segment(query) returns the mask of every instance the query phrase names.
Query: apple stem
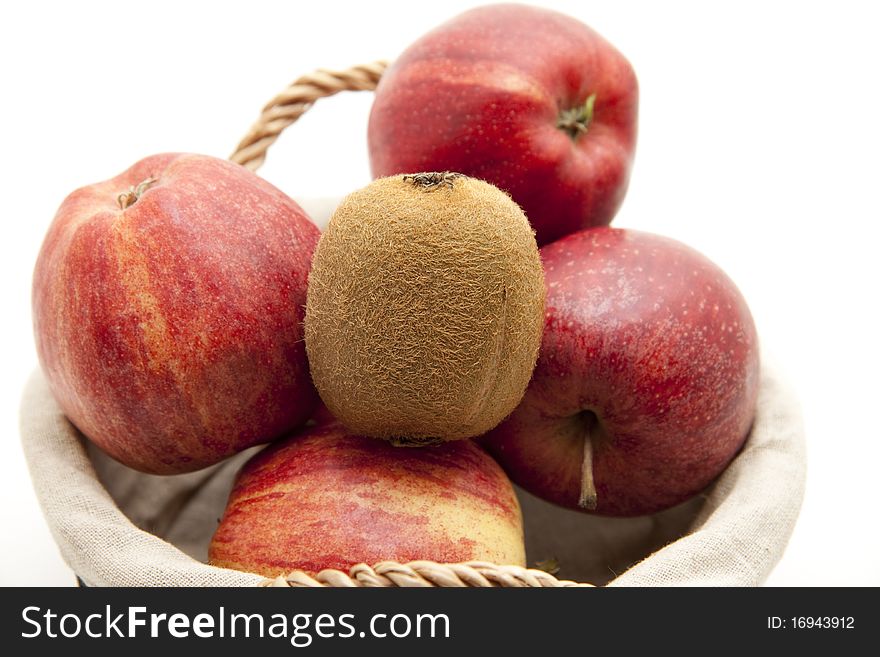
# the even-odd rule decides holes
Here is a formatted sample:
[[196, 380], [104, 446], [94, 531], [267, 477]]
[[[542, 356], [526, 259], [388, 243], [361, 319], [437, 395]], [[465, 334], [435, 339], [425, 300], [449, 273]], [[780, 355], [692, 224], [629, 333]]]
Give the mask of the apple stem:
[[128, 191], [122, 193], [117, 196], [117, 202], [121, 210], [124, 210], [133, 205], [146, 190], [155, 183], [157, 182], [157, 179], [153, 177], [149, 177], [136, 186], [131, 186]]
[[597, 493], [593, 476], [593, 450], [590, 427], [587, 427], [583, 443], [583, 457], [581, 469], [581, 482], [580, 493], [578, 504], [581, 508], [588, 510], [596, 510], [597, 506]]
[[566, 131], [574, 141], [581, 135], [587, 132], [593, 118], [596, 94], [594, 93], [588, 97], [583, 105], [565, 110], [561, 112], [557, 123], [557, 127]]

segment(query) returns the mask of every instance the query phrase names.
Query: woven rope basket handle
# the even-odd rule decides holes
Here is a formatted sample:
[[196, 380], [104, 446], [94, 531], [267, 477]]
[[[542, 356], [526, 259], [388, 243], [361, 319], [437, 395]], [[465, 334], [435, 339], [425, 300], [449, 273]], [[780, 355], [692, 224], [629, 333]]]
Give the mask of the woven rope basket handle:
[[[297, 587], [563, 587], [592, 585], [558, 579], [544, 571], [509, 565], [500, 565], [484, 562], [470, 562], [458, 564], [441, 564], [429, 561], [416, 561], [405, 564], [389, 561], [383, 561], [371, 567], [366, 564], [356, 564], [348, 573], [332, 569], [324, 570], [313, 576], [299, 570], [273, 580], [266, 579], [262, 586]], [[334, 95], [342, 91], [373, 91], [388, 64], [383, 60], [338, 71], [321, 69], [298, 78], [264, 107], [259, 118], [238, 145], [230, 160], [255, 172], [264, 162], [268, 149], [284, 130], [300, 118], [317, 100]]]
[[441, 564], [429, 561], [416, 561], [405, 564], [385, 560], [371, 567], [366, 564], [354, 565], [348, 573], [332, 569], [323, 570], [313, 577], [301, 571], [295, 571], [286, 576], [264, 581], [262, 586], [275, 587], [587, 587], [592, 585], [557, 579], [544, 571], [509, 565], [501, 566], [486, 562], [471, 562], [456, 564]]
[[259, 118], [238, 145], [230, 160], [255, 172], [263, 163], [268, 149], [285, 129], [299, 119], [317, 100], [334, 95], [342, 91], [373, 91], [388, 65], [384, 60], [371, 63], [352, 67], [339, 72], [321, 69], [298, 78], [264, 107]]

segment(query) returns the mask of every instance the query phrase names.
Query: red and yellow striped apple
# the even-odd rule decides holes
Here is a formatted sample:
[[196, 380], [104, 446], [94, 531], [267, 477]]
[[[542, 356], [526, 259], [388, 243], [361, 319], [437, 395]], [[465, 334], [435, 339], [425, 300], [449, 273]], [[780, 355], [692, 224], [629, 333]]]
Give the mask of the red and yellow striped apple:
[[752, 317], [739, 290], [717, 265], [684, 244], [661, 236], [629, 230], [598, 228], [575, 233], [541, 249], [547, 289], [545, 325], [538, 363], [523, 400], [511, 416], [481, 439], [515, 482], [532, 493], [563, 506], [606, 515], [627, 516], [652, 513], [684, 501], [706, 487], [726, 467], [745, 441], [755, 414], [759, 367], [758, 341]]
[[235, 482], [225, 512], [210, 545], [209, 560], [214, 565], [275, 576], [299, 569], [313, 574], [327, 568], [346, 570], [358, 563], [372, 564], [383, 560], [455, 562], [484, 559], [495, 563], [525, 565], [521, 511], [511, 484], [499, 465], [473, 441], [461, 440], [428, 447], [395, 447], [386, 441], [352, 435], [336, 421], [314, 427], [267, 447], [245, 464]]
[[216, 462], [244, 448], [276, 438], [305, 422], [318, 402], [307, 367], [302, 328], [308, 270], [320, 232], [291, 198], [243, 167], [209, 156], [165, 154], [146, 158], [115, 178], [79, 189], [64, 200], [41, 247], [33, 278], [33, 320], [38, 356], [52, 391], [67, 417], [92, 441], [122, 463], [145, 472], [169, 474], [194, 470]]

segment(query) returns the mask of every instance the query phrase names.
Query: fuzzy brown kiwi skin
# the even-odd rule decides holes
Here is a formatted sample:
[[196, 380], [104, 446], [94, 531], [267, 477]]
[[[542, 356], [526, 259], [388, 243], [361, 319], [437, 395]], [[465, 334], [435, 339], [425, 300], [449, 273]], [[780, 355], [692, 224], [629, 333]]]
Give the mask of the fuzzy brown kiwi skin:
[[425, 172], [378, 179], [344, 199], [329, 222], [314, 255], [306, 303], [305, 338], [313, 380], [328, 410], [352, 431], [406, 445], [420, 445], [477, 436], [494, 427], [514, 409], [523, 396], [536, 361], [543, 327], [544, 299], [543, 271], [534, 235], [523, 212], [504, 192], [484, 181], [453, 172]]

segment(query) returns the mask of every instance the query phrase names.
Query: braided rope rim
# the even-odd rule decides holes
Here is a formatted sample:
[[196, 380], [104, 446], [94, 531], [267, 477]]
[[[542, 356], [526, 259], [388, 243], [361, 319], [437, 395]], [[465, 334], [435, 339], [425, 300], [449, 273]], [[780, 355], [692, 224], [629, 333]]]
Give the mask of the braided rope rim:
[[477, 561], [453, 564], [442, 564], [430, 561], [415, 561], [404, 564], [392, 561], [383, 561], [371, 567], [363, 563], [353, 566], [348, 573], [333, 569], [326, 569], [313, 576], [299, 570], [294, 571], [287, 575], [265, 580], [259, 585], [265, 587], [370, 587], [496, 587], [511, 588], [534, 587], [591, 587], [593, 585], [558, 579], [545, 571], [510, 565], [497, 565], [492, 563]]
[[[348, 573], [334, 569], [326, 569], [313, 576], [299, 570], [271, 579], [266, 579], [259, 585], [265, 587], [592, 587], [592, 585], [559, 579], [542, 570], [478, 561], [453, 564], [442, 564], [430, 561], [415, 561], [404, 564], [393, 561], [384, 561], [371, 566], [364, 563], [353, 566]], [[264, 163], [268, 149], [286, 128], [298, 120], [317, 100], [334, 95], [342, 91], [369, 91], [374, 90], [389, 63], [381, 60], [339, 71], [320, 69], [298, 78], [265, 105], [258, 119], [228, 159], [255, 172]]]
[[284, 130], [300, 118], [317, 100], [334, 95], [342, 91], [373, 91], [389, 63], [382, 60], [356, 66], [340, 71], [321, 69], [299, 77], [263, 107], [261, 115], [238, 145], [229, 159], [255, 172], [264, 163], [267, 151]]

